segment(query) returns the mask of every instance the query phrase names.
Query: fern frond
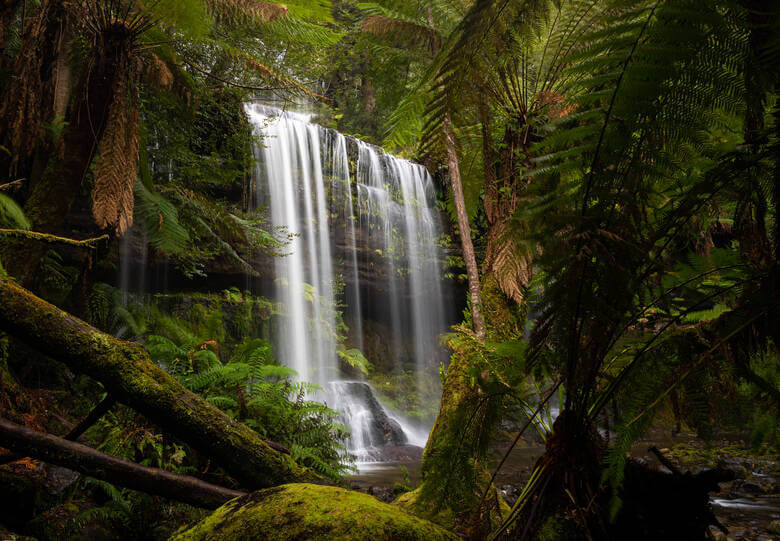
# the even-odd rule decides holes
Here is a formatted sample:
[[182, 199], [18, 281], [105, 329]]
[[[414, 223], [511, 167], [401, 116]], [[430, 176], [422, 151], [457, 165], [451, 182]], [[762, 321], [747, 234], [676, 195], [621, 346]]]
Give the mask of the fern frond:
[[28, 230], [30, 229], [31, 225], [21, 208], [13, 199], [0, 192], [0, 226], [9, 227], [7, 226]]
[[126, 56], [120, 60], [116, 75], [115, 83], [112, 89], [113, 97], [109, 110], [107, 123], [94, 169], [94, 187], [92, 191], [92, 211], [96, 224], [102, 228], [114, 227], [117, 236], [124, 234], [133, 221], [134, 197], [133, 193], [139, 165], [139, 115], [133, 70], [130, 58]]
[[357, 5], [366, 15], [361, 24], [361, 31], [385, 38], [392, 38], [405, 48], [415, 43], [428, 52], [435, 52], [440, 46], [442, 37], [438, 30], [432, 27], [428, 21], [422, 18], [414, 18], [386, 8], [377, 4], [362, 3]]
[[256, 0], [206, 0], [209, 11], [218, 23], [234, 26], [250, 23], [256, 24], [261, 23], [269, 23], [278, 18], [282, 18], [287, 17], [289, 11], [286, 5]]
[[178, 213], [174, 205], [161, 194], [153, 191], [145, 186], [142, 181], [136, 180], [134, 190], [136, 202], [134, 209], [135, 219], [142, 227], [146, 236], [146, 240], [155, 248], [167, 254], [177, 254], [182, 252], [186, 247], [190, 239], [189, 234], [178, 221]]
[[248, 365], [240, 364], [227, 364], [213, 367], [204, 371], [199, 372], [187, 378], [184, 383], [187, 388], [194, 391], [201, 390], [210, 387], [214, 387], [222, 385], [232, 385], [244, 381], [249, 377], [251, 370]]

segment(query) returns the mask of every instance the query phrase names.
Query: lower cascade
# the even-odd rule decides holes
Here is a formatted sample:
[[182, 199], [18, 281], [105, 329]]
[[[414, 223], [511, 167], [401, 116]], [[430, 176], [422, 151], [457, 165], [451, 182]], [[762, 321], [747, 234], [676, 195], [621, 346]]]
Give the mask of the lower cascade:
[[348, 451], [355, 456], [358, 463], [375, 462], [386, 460], [395, 460], [402, 461], [418, 458], [422, 447], [425, 443], [425, 438], [419, 436], [410, 426], [404, 426], [403, 420], [390, 415], [377, 399], [372, 389], [367, 383], [358, 381], [332, 381], [328, 386], [328, 396], [334, 401], [329, 405], [343, 416], [350, 430], [351, 437], [349, 442]]
[[[352, 430], [347, 449], [360, 463], [402, 459], [418, 454], [427, 436], [426, 426], [417, 426], [383, 408], [369, 383], [343, 379], [339, 358], [374, 347], [373, 355], [366, 355], [369, 362], [383, 361], [393, 369], [413, 372], [415, 389], [405, 390], [420, 393], [427, 381], [438, 381], [437, 369], [443, 357], [436, 338], [450, 323], [444, 308], [442, 285], [441, 223], [435, 205], [435, 192], [432, 178], [423, 166], [386, 154], [381, 149], [311, 122], [311, 116], [252, 102], [244, 108], [261, 142], [255, 149], [254, 205], [267, 207], [272, 225], [285, 231], [292, 240], [285, 250], [287, 255], [275, 258], [272, 283], [264, 282], [263, 292], [281, 304], [284, 315], [272, 338], [279, 360], [296, 371], [300, 380], [314, 383], [322, 389], [316, 396], [341, 414], [344, 424]], [[389, 330], [379, 338], [366, 330], [365, 321]], [[349, 329], [346, 337], [341, 318]], [[344, 339], [351, 347], [345, 354]]]

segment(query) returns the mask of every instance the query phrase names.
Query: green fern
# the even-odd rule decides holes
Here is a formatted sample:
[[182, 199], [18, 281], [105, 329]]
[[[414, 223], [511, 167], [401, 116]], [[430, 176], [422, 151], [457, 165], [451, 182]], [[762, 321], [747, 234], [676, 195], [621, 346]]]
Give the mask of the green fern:
[[0, 226], [18, 228], [27, 230], [32, 226], [22, 210], [15, 201], [8, 196], [0, 192]]
[[140, 223], [146, 237], [147, 242], [157, 249], [169, 255], [181, 254], [190, 240], [188, 232], [178, 223], [178, 214], [176, 208], [160, 194], [153, 191], [145, 186], [139, 179], [135, 185], [135, 203], [134, 210], [136, 223]]

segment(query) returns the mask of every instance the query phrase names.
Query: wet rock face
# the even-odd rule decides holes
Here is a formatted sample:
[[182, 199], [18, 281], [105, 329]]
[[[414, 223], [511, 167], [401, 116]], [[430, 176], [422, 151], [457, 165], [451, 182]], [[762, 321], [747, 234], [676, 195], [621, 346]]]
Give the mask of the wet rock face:
[[421, 460], [423, 449], [417, 446], [408, 444], [404, 445], [400, 445], [388, 444], [382, 449], [385, 461], [404, 463], [405, 462], [416, 462]]
[[379, 403], [369, 385], [362, 382], [350, 382], [345, 384], [351, 396], [365, 405], [371, 413], [372, 419], [371, 428], [373, 441], [382, 442], [386, 445], [391, 444], [397, 446], [407, 444], [407, 439], [402, 428], [398, 422], [388, 416], [383, 407]]

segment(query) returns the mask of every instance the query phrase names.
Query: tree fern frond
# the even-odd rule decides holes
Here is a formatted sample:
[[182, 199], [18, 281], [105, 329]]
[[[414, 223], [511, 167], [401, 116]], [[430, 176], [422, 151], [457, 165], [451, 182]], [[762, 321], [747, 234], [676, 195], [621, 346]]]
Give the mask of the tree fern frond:
[[361, 24], [361, 31], [381, 37], [398, 40], [404, 48], [413, 43], [418, 45], [428, 52], [436, 52], [441, 44], [441, 32], [430, 26], [429, 22], [423, 18], [414, 18], [376, 4], [362, 3], [357, 6], [366, 14]]
[[0, 193], [0, 225], [4, 227], [9, 227], [25, 229], [25, 230], [30, 229], [31, 225], [29, 221], [26, 217], [23, 211], [15, 201], [7, 195]]
[[135, 221], [139, 223], [143, 229], [147, 240], [153, 247], [167, 254], [176, 254], [182, 252], [190, 239], [188, 231], [178, 222], [178, 213], [174, 205], [161, 194], [153, 191], [145, 186], [142, 181], [136, 180], [134, 190], [136, 202], [134, 209]]
[[140, 138], [139, 114], [131, 59], [126, 55], [119, 64], [113, 89], [113, 100], [109, 108], [108, 118], [94, 170], [94, 187], [92, 191], [92, 210], [95, 221], [100, 228], [113, 227], [118, 237], [124, 234], [133, 221], [134, 196], [133, 191], [138, 171], [139, 142]]
[[326, 47], [337, 43], [343, 36], [343, 35], [325, 26], [318, 24], [293, 16], [290, 17], [277, 19], [272, 23], [263, 27], [263, 32], [267, 35], [271, 36], [278, 40], [304, 44], [320, 47]]
[[206, 4], [210, 12], [217, 22], [221, 24], [228, 24], [234, 26], [250, 23], [269, 23], [279, 18], [285, 18], [288, 14], [288, 7], [283, 4], [272, 3], [259, 0], [206, 0]]

